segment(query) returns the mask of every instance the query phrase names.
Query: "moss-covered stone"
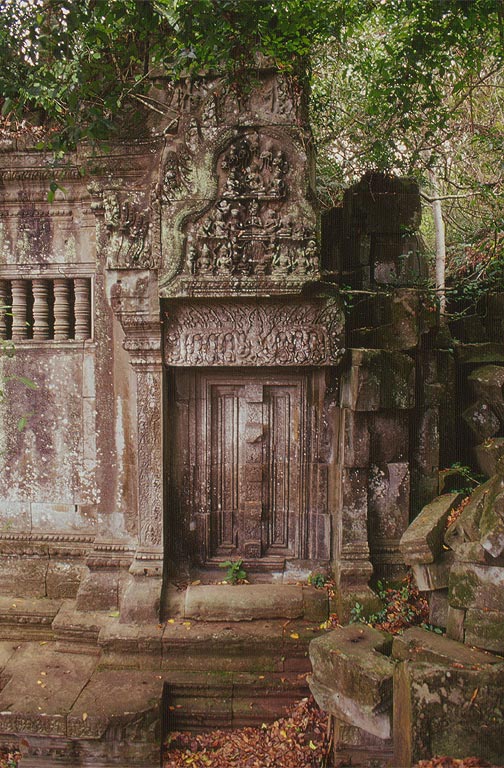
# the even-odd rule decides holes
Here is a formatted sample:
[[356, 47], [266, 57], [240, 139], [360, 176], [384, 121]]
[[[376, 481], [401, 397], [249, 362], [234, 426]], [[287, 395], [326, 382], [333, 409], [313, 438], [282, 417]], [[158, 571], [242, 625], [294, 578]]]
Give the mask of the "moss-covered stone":
[[428, 663], [415, 663], [407, 661], [397, 664], [394, 675], [394, 765], [406, 768], [420, 760], [430, 758], [434, 755], [449, 755], [459, 759], [472, 755], [491, 761], [493, 765], [504, 765], [504, 664], [498, 664], [477, 670], [432, 665]]
[[443, 552], [443, 540], [446, 522], [452, 509], [458, 505], [463, 497], [460, 493], [448, 493], [438, 497], [424, 507], [420, 513], [412, 522], [401, 538], [400, 549], [406, 564], [431, 563]]

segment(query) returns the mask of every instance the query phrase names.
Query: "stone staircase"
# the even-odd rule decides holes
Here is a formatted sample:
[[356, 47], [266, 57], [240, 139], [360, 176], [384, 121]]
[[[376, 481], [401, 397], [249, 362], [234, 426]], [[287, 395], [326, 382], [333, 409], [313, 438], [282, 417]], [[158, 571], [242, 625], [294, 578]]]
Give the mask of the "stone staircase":
[[306, 675], [309, 671], [308, 643], [321, 632], [320, 623], [327, 613], [326, 592], [293, 584], [287, 588], [259, 585], [252, 587], [203, 587], [171, 597], [174, 615], [162, 624], [136, 626], [122, 623], [117, 611], [87, 612], [77, 610], [74, 600], [0, 598], [0, 744], [19, 743], [23, 755], [22, 768], [52, 768], [75, 765], [102, 768], [147, 768], [160, 765], [162, 743], [168, 731], [239, 727], [259, 724], [282, 716], [286, 707], [308, 693]]

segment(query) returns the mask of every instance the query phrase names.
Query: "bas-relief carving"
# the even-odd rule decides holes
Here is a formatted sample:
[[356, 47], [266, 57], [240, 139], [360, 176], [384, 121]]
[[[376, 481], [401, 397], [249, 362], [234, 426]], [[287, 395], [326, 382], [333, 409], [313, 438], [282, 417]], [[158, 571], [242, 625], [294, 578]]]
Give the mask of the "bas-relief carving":
[[162, 517], [163, 505], [162, 482], [161, 409], [161, 371], [142, 370], [138, 369], [137, 374], [138, 399], [137, 397], [138, 418], [139, 506], [140, 514], [140, 543], [144, 545], [158, 547], [162, 545]]
[[217, 305], [185, 305], [175, 306], [165, 314], [165, 360], [168, 365], [180, 366], [217, 365], [251, 366], [314, 365], [331, 365], [339, 363], [343, 352], [343, 317], [339, 303], [333, 299], [327, 301], [266, 304], [248, 303], [221, 303]]
[[175, 235], [168, 241], [167, 233], [177, 216], [174, 204], [188, 195], [194, 174], [189, 154], [166, 151], [158, 192], [162, 207], [161, 213], [164, 223], [163, 247], [166, 253], [170, 244], [172, 262], [178, 260], [175, 252], [179, 246], [183, 252], [177, 271], [183, 290], [212, 293], [224, 290], [244, 290], [298, 287], [308, 279], [314, 279], [319, 271], [319, 255], [316, 241], [314, 212], [305, 199], [302, 206], [299, 201], [300, 169], [295, 167], [280, 137], [263, 131], [254, 130], [242, 133], [218, 156], [216, 161], [214, 201], [206, 211], [182, 225], [182, 237]]

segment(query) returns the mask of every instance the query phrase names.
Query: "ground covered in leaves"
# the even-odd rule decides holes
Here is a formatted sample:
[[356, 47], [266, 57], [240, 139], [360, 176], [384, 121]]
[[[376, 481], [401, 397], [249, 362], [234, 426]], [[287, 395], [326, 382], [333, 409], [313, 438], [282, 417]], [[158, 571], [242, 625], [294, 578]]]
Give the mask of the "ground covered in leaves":
[[327, 715], [319, 710], [313, 698], [302, 700], [289, 710], [285, 717], [270, 724], [255, 728], [248, 727], [232, 731], [215, 730], [200, 734], [176, 733], [171, 734], [165, 757], [164, 768], [182, 768], [186, 766], [198, 768], [323, 768], [330, 765], [328, 758], [329, 749], [328, 740]]

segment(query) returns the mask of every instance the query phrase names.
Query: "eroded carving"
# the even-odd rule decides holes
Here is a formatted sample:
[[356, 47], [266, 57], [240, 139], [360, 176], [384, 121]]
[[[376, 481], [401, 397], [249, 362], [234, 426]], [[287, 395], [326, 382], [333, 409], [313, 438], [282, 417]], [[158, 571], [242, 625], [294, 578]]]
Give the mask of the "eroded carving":
[[334, 300], [315, 302], [278, 303], [258, 305], [253, 303], [222, 303], [218, 305], [178, 305], [166, 313], [165, 358], [167, 364], [176, 366], [219, 365], [333, 365], [340, 360], [343, 350], [343, 318], [339, 303]]
[[[218, 163], [219, 191], [215, 205], [193, 225], [189, 229], [186, 245], [186, 270], [192, 277], [206, 280], [217, 277], [227, 279], [236, 277], [309, 275], [319, 270], [319, 260], [313, 227], [288, 208], [289, 186], [288, 180], [290, 165], [286, 155], [277, 142], [256, 132], [251, 132], [238, 138], [221, 157]], [[180, 186], [183, 182], [180, 171], [174, 168], [168, 172], [171, 181]], [[164, 195], [175, 194], [165, 190]]]

